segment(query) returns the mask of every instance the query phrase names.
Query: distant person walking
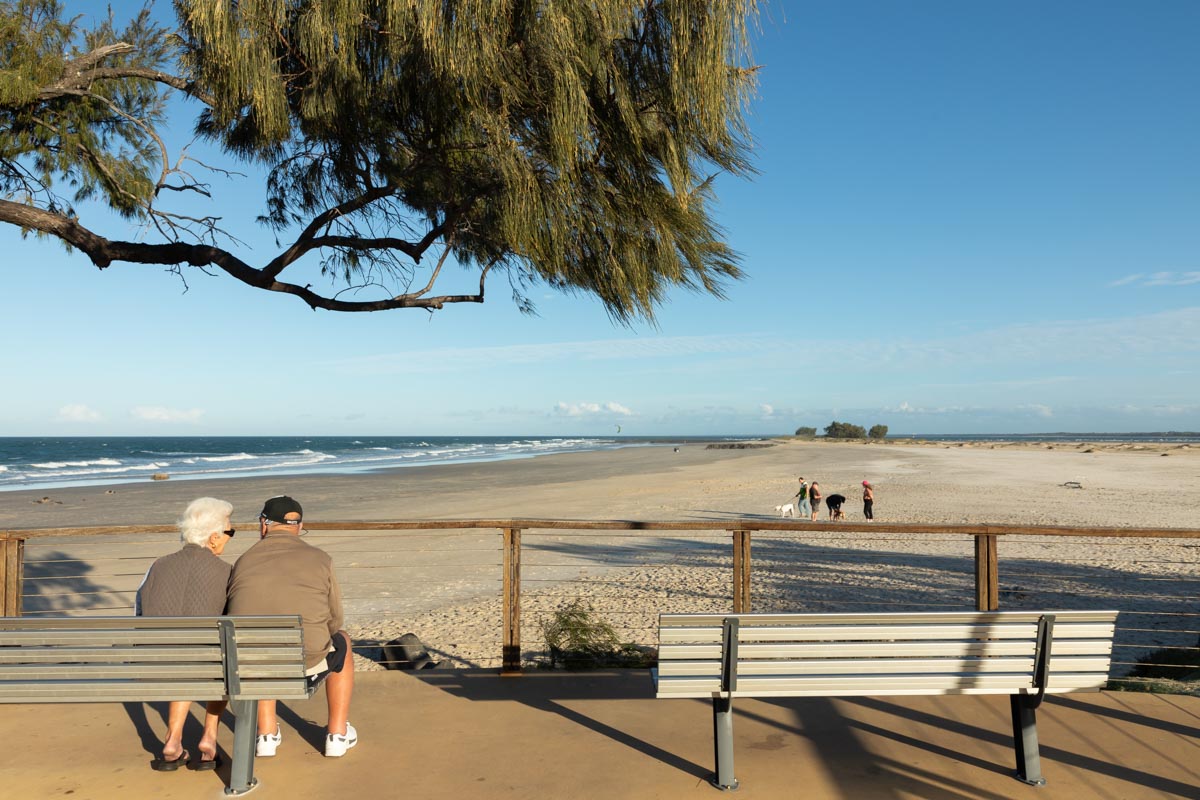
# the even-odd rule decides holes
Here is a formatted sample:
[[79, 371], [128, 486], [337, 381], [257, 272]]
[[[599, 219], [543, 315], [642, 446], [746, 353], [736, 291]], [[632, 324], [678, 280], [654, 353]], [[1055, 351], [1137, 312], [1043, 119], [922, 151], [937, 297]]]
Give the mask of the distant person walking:
[[806, 518], [810, 515], [811, 511], [809, 504], [809, 486], [803, 476], [799, 477], [800, 487], [796, 496], [797, 500], [797, 518]]
[[862, 483], [863, 487], [863, 511], [865, 519], [868, 521], [873, 521], [873, 501], [874, 503], [873, 488], [869, 482], [865, 479]]
[[809, 487], [809, 498], [811, 506], [811, 520], [816, 522], [819, 511], [822, 495], [818, 484], [815, 480]]

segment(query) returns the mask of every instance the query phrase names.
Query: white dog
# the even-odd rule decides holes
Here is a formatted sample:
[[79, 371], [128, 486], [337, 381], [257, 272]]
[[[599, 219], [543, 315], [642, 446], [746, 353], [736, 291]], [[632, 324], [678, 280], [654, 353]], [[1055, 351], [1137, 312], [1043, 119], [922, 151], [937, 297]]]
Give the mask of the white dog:
[[790, 516], [795, 517], [795, 506], [791, 503], [775, 506], [775, 510], [779, 513], [781, 517], [786, 517]]

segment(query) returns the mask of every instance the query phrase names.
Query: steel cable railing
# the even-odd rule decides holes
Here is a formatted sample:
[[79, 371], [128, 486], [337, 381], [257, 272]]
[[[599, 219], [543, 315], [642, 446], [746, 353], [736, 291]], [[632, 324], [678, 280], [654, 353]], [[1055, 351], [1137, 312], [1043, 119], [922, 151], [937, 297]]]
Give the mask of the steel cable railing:
[[[740, 520], [716, 523], [588, 522], [537, 520], [319, 524], [305, 539], [330, 553], [344, 591], [347, 627], [366, 661], [384, 663], [383, 646], [404, 633], [415, 633], [437, 658], [458, 665], [496, 667], [514, 644], [508, 617], [519, 612], [516, 643], [522, 664], [546, 662], [544, 627], [572, 602], [582, 604], [595, 619], [607, 622], [620, 642], [646, 649], [654, 647], [656, 614], [668, 612], [728, 612], [740, 601], [753, 611], [841, 611], [944, 610], [976, 607], [981, 573], [978, 538], [998, 537], [995, 603], [999, 609], [1114, 608], [1120, 611], [1112, 674], [1130, 684], [1153, 685], [1156, 672], [1181, 676], [1200, 672], [1200, 611], [1196, 607], [1200, 531], [1033, 528], [1016, 529], [991, 526], [853, 526], [849, 523], [787, 524]], [[165, 525], [128, 529], [85, 529], [10, 532], [24, 540], [21, 599], [25, 615], [131, 614], [137, 586], [153, 560], [179, 547]], [[749, 580], [742, 591], [731, 578], [738, 558], [729, 543], [732, 531], [747, 531], [745, 558]], [[225, 555], [232, 562], [257, 539], [242, 533], [231, 542]], [[515, 539], [518, 570], [506, 574], [506, 545]]]

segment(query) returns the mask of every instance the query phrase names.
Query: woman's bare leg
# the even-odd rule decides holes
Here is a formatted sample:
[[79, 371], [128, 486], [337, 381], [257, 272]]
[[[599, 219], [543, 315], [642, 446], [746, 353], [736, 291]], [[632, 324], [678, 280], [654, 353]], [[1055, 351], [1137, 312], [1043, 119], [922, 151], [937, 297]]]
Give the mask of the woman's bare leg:
[[198, 745], [198, 749], [202, 760], [207, 761], [213, 760], [216, 756], [217, 746], [217, 736], [219, 727], [220, 717], [226, 706], [226, 701], [212, 701], [207, 703], [206, 710], [203, 735]]
[[169, 704], [168, 721], [168, 730], [167, 737], [162, 750], [162, 759], [167, 760], [172, 760], [178, 757], [183, 751], [182, 742], [182, 734], [189, 710], [192, 701], [173, 701]]

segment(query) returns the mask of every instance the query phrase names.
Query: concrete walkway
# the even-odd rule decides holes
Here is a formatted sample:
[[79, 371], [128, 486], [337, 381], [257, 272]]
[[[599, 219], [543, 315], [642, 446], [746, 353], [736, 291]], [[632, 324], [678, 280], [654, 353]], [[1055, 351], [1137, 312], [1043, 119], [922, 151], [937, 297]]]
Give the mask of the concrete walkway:
[[[711, 712], [705, 700], [654, 700], [646, 671], [594, 674], [532, 674], [511, 679], [480, 671], [360, 674], [351, 716], [362, 742], [341, 761], [322, 758], [324, 696], [280, 710], [284, 740], [277, 757], [255, 762], [260, 785], [250, 796], [257, 798], [538, 798], [714, 799], [723, 796], [706, 782], [712, 768]], [[1030, 787], [1012, 779], [1013, 755], [1007, 697], [983, 696], [749, 700], [735, 701], [736, 773], [742, 784], [736, 798], [807, 798], [811, 800], [1001, 800], [1200, 798], [1200, 697], [1101, 692], [1047, 698], [1038, 716], [1045, 787]], [[5, 798], [219, 798], [228, 777], [228, 766], [215, 773], [155, 773], [148, 766], [164, 729], [165, 706], [103, 704], [0, 707]], [[184, 743], [195, 743], [200, 724], [193, 719]], [[221, 746], [231, 746], [232, 731], [222, 728]]]

